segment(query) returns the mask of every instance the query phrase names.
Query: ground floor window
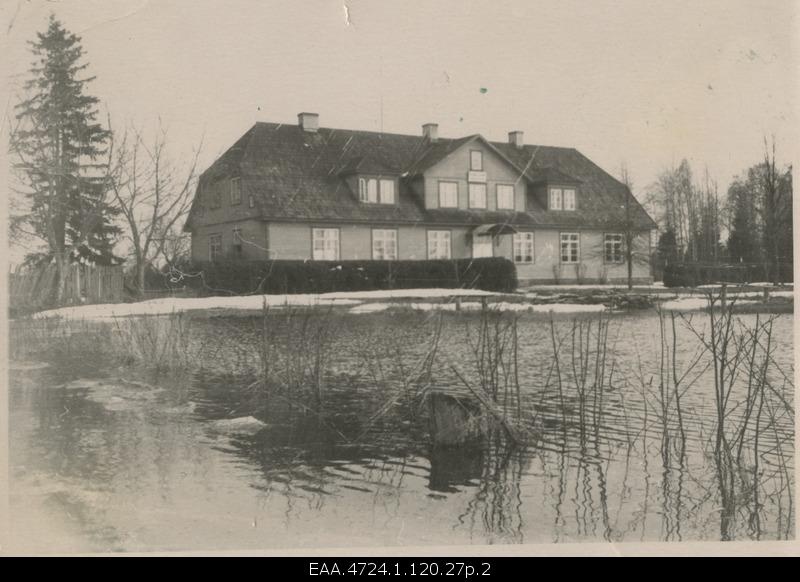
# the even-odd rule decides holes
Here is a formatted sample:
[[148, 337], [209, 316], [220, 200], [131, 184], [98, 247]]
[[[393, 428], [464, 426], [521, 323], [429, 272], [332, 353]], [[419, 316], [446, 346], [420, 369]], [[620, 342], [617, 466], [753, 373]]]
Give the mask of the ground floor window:
[[312, 260], [339, 260], [339, 229], [335, 228], [314, 228], [312, 239]]
[[430, 230], [427, 235], [428, 237], [428, 259], [451, 259], [451, 233], [449, 230], [439, 231]]
[[221, 234], [210, 234], [209, 237], [209, 257], [211, 261], [217, 260], [222, 254], [222, 238]]
[[624, 242], [622, 234], [604, 234], [604, 259], [606, 263], [622, 263], [624, 260]]
[[561, 233], [560, 237], [561, 255], [561, 263], [578, 263], [580, 254], [580, 237], [579, 233]]
[[397, 260], [397, 231], [393, 229], [372, 229], [373, 260]]
[[514, 261], [517, 263], [534, 263], [534, 236], [532, 232], [521, 232], [513, 235], [513, 251]]

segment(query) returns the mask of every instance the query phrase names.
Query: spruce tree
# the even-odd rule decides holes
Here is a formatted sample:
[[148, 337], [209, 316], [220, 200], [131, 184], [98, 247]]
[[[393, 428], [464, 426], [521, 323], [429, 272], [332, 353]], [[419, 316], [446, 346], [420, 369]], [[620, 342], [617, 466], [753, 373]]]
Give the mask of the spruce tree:
[[106, 155], [111, 133], [97, 121], [99, 99], [86, 93], [87, 85], [95, 78], [82, 76], [89, 65], [83, 62], [84, 53], [80, 38], [66, 30], [60, 22], [51, 15], [47, 30], [30, 43], [34, 57], [29, 79], [24, 86], [24, 97], [16, 107], [17, 125], [12, 133], [11, 146], [14, 172], [19, 182], [18, 192], [25, 198], [21, 212], [12, 218], [28, 232], [45, 243], [45, 253], [32, 253], [29, 258], [56, 262], [62, 282], [67, 264], [77, 261], [98, 264], [112, 264], [118, 261], [111, 251], [119, 229], [113, 223], [116, 211], [107, 201]]

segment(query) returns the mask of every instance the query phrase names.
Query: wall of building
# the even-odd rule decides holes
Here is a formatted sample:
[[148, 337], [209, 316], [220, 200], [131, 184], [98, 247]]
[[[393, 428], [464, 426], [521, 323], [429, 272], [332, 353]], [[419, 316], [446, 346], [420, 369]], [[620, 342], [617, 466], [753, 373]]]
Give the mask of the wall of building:
[[474, 141], [463, 146], [424, 172], [424, 196], [426, 208], [439, 208], [439, 180], [458, 182], [458, 209], [469, 209], [468, 184], [467, 177], [470, 170], [470, 150], [480, 150], [483, 154], [483, 170], [486, 174], [487, 196], [487, 211], [497, 210], [496, 185], [501, 184], [515, 185], [515, 210], [520, 211], [525, 211], [526, 189], [526, 184], [520, 177], [517, 171], [491, 150], [478, 141]]
[[[604, 261], [604, 233], [600, 231], [580, 230], [580, 258], [577, 264], [560, 264], [560, 230], [534, 230], [534, 263], [517, 265], [519, 281], [558, 282], [621, 282], [627, 279], [627, 267], [625, 263], [609, 264]], [[223, 255], [228, 256], [233, 244], [233, 227], [239, 227], [246, 242], [242, 245], [243, 259], [277, 259], [310, 260], [312, 256], [312, 227], [332, 228], [330, 224], [266, 223], [251, 220], [197, 228], [192, 239], [193, 260], [209, 260], [209, 235], [222, 234]], [[451, 250], [453, 258], [468, 258], [472, 256], [471, 227], [438, 227], [426, 225], [416, 226], [401, 225], [395, 227], [398, 232], [399, 258], [403, 260], [427, 260], [427, 230], [447, 230], [451, 232]], [[339, 225], [340, 260], [370, 260], [372, 256], [372, 225]], [[633, 275], [637, 282], [650, 281], [650, 233], [644, 231], [635, 238]], [[494, 255], [513, 259], [511, 234], [494, 238]]]
[[268, 259], [267, 247], [268, 249], [267, 229], [266, 224], [261, 221], [252, 219], [242, 221], [200, 226], [195, 227], [192, 233], [192, 260], [196, 262], [201, 261], [208, 261], [210, 257], [210, 236], [216, 234], [221, 235], [223, 256], [230, 256], [234, 246], [234, 239], [233, 232], [234, 228], [240, 228], [242, 240], [241, 247], [241, 258], [247, 260]]

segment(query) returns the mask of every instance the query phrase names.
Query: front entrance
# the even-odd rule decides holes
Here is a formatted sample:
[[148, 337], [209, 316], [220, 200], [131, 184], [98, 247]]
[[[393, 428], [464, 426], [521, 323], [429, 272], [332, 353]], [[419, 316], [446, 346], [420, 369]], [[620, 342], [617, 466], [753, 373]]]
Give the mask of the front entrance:
[[493, 237], [485, 235], [473, 235], [472, 240], [472, 258], [493, 257]]

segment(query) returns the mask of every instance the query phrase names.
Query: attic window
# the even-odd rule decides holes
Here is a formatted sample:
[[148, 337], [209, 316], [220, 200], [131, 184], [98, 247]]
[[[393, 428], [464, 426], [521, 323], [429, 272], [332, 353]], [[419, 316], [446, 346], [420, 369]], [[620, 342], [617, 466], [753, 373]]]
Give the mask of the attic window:
[[231, 205], [239, 205], [241, 202], [241, 197], [240, 178], [231, 178], [230, 189], [230, 193]]
[[478, 150], [470, 150], [470, 170], [475, 171], [483, 171], [483, 163], [482, 152]]
[[360, 202], [369, 203], [394, 204], [396, 199], [395, 194], [395, 179], [359, 178], [358, 184], [359, 194], [359, 198]]
[[576, 206], [576, 198], [574, 189], [564, 189], [563, 194], [563, 204], [564, 210], [575, 210]]
[[558, 188], [553, 188], [550, 190], [549, 209], [552, 210], [562, 210], [562, 189]]
[[549, 210], [557, 210], [574, 211], [576, 208], [576, 192], [574, 188], [551, 188], [549, 195]]

